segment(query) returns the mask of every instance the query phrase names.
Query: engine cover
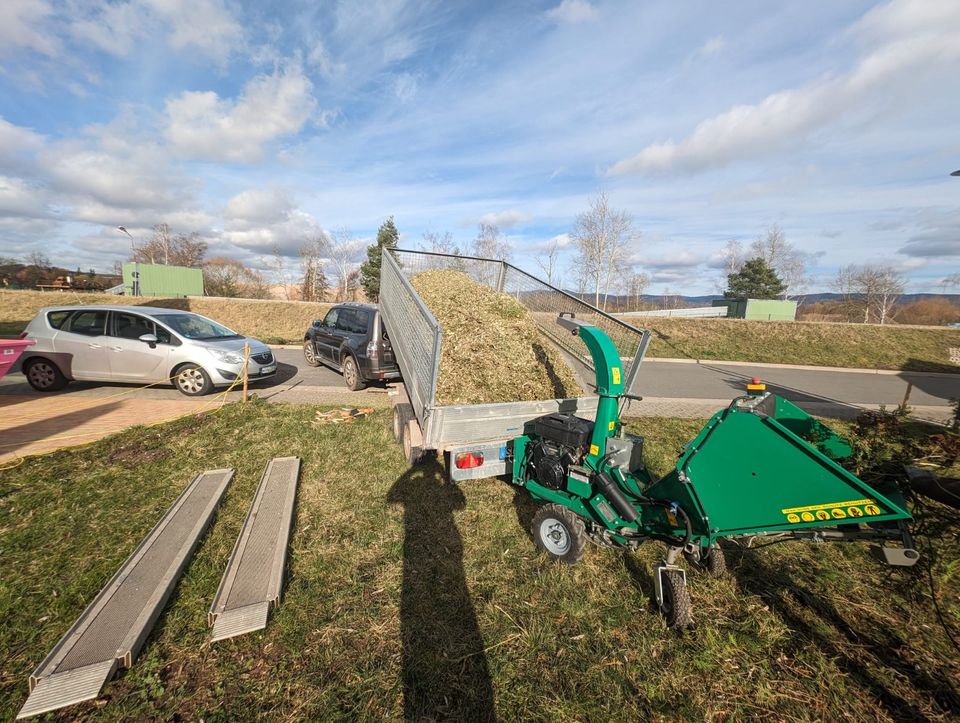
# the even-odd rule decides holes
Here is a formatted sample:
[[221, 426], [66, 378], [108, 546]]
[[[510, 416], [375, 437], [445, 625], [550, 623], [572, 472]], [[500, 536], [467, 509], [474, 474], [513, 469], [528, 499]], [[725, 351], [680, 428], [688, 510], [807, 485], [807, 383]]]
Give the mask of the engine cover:
[[588, 446], [593, 430], [594, 423], [589, 420], [583, 419], [570, 414], [555, 413], [534, 419], [530, 430], [534, 436], [547, 440], [559, 446], [579, 451], [584, 449]]
[[543, 440], [532, 442], [532, 454], [530, 464], [531, 476], [542, 485], [551, 489], [561, 490], [566, 488], [567, 464], [564, 459], [566, 455], [565, 451], [556, 447]]

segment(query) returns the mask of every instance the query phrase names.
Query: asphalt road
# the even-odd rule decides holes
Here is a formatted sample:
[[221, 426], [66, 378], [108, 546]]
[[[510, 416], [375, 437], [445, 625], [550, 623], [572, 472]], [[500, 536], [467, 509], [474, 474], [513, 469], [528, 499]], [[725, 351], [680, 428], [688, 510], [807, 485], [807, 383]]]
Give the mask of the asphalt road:
[[[960, 397], [960, 375], [929, 374], [908, 372], [893, 374], [845, 371], [778, 368], [773, 366], [712, 363], [687, 363], [647, 360], [641, 368], [633, 392], [650, 398], [692, 400], [728, 400], [743, 393], [745, 382], [752, 377], [760, 377], [768, 383], [768, 389], [796, 402], [828, 402], [843, 405], [896, 405], [903, 400], [909, 383], [913, 384], [909, 401], [912, 406], [948, 408], [950, 398]], [[266, 399], [285, 402], [351, 404], [355, 406], [389, 406], [386, 385], [375, 385], [361, 392], [351, 392], [345, 388], [340, 375], [324, 367], [315, 368], [307, 366], [299, 349], [275, 348], [274, 352], [278, 362], [278, 374], [271, 379], [251, 384], [251, 391]], [[59, 395], [103, 397], [129, 390], [132, 397], [155, 399], [182, 399], [181, 394], [168, 385], [135, 390], [128, 385], [72, 382]], [[38, 395], [29, 386], [21, 374], [10, 374], [0, 382], [0, 405], [4, 395]], [[238, 397], [239, 390], [230, 394]]]

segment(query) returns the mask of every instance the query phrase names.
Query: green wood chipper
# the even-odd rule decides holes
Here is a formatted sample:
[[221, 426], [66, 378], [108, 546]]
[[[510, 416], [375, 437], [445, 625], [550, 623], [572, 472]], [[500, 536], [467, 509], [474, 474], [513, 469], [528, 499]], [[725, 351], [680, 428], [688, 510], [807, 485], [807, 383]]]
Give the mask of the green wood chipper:
[[762, 383], [748, 384], [748, 393], [714, 416], [682, 453], [672, 471], [655, 481], [642, 462], [643, 439], [624, 433], [620, 416], [622, 402], [636, 398], [624, 392], [620, 355], [603, 330], [563, 313], [557, 322], [585, 342], [594, 363], [599, 401], [595, 421], [559, 412], [533, 420], [511, 444], [512, 480], [542, 505], [533, 519], [532, 530], [537, 546], [554, 558], [573, 565], [582, 557], [586, 540], [631, 551], [644, 541], [657, 540], [666, 544], [667, 552], [654, 577], [655, 598], [671, 627], [686, 627], [692, 620], [684, 570], [677, 564], [682, 555], [695, 567], [719, 575], [726, 568], [719, 540], [726, 537], [748, 545], [759, 538], [821, 541], [872, 541], [888, 564], [910, 566], [919, 559], [904, 522], [912, 519], [898, 490], [872, 488], [839, 464], [852, 453], [849, 445], [834, 432], [786, 400], [766, 392]]

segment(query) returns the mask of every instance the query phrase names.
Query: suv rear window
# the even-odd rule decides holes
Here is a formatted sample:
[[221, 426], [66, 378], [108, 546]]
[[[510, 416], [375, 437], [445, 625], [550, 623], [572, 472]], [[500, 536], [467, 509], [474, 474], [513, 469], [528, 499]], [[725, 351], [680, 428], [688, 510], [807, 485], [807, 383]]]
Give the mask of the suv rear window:
[[69, 316], [71, 312], [67, 310], [59, 310], [57, 311], [52, 311], [47, 313], [47, 319], [49, 326], [55, 329], [60, 329], [65, 321]]
[[366, 310], [341, 308], [337, 319], [336, 328], [341, 331], [357, 334], [366, 334], [369, 320], [369, 314]]

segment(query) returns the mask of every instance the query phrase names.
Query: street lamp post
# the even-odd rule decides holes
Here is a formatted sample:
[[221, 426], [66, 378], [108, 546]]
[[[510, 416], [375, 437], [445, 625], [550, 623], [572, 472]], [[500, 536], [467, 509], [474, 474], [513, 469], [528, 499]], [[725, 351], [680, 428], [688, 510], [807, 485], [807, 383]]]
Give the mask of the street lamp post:
[[[136, 297], [140, 296], [139, 265], [135, 260], [134, 265], [134, 269], [131, 274], [132, 280], [132, 286], [131, 291], [132, 295]], [[134, 251], [136, 251], [136, 241], [124, 226], [118, 226], [117, 229], [129, 237], [131, 240]]]

